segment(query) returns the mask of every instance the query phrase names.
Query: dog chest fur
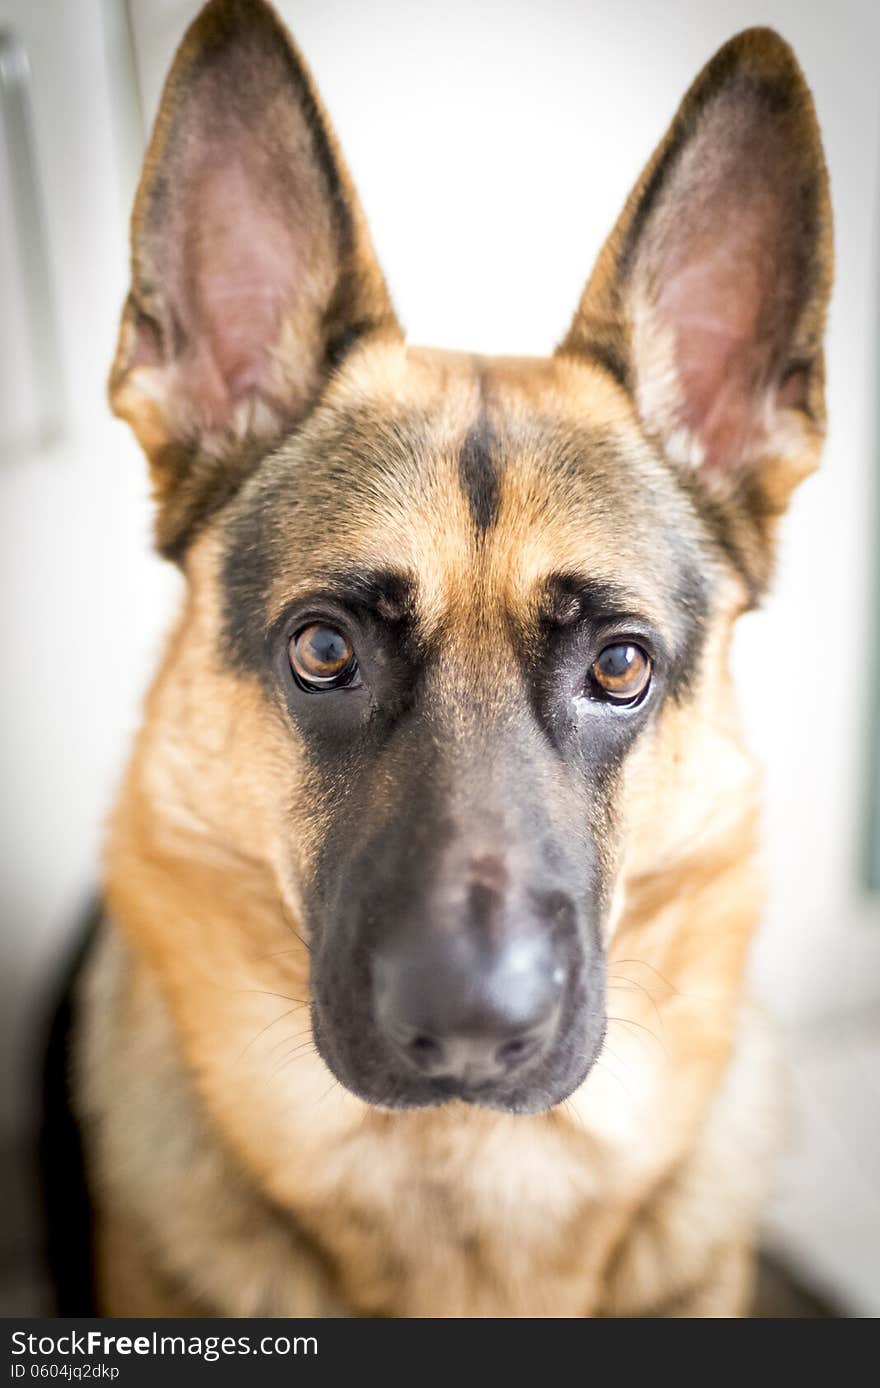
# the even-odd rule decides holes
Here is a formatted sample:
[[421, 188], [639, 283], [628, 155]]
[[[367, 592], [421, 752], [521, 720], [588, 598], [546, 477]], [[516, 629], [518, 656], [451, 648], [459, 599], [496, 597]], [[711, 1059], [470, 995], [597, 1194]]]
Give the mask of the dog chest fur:
[[[135, 1298], [145, 1314], [474, 1316], [573, 1316], [660, 1313], [731, 1314], [729, 1255], [716, 1304], [712, 1295], [716, 1258], [738, 1250], [733, 1301], [743, 1304], [750, 1292], [746, 1245], [765, 1194], [769, 1150], [780, 1130], [776, 1058], [763, 1019], [744, 1011], [726, 1077], [693, 1142], [659, 1172], [651, 1161], [632, 1171], [630, 1139], [615, 1142], [603, 1133], [607, 1094], [579, 1095], [576, 1112], [526, 1119], [452, 1110], [426, 1125], [419, 1115], [351, 1115], [332, 1149], [302, 1165], [291, 1151], [290, 1167], [299, 1172], [321, 1166], [316, 1178], [286, 1189], [286, 1200], [268, 1198], [247, 1166], [249, 1155], [221, 1137], [181, 1060], [160, 988], [131, 957], [118, 933], [106, 922], [89, 966], [80, 1001], [85, 1016], [77, 1067], [87, 1143], [104, 1198], [98, 1231], [99, 1273], [107, 1307], [120, 1314]], [[637, 1048], [628, 1081], [639, 1084]]]

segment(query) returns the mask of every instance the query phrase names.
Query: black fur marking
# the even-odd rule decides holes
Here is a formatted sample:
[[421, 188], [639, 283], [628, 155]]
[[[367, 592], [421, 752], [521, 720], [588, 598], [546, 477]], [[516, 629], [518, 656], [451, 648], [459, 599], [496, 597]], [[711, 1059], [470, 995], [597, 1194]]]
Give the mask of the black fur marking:
[[408, 575], [388, 570], [365, 571], [354, 570], [338, 572], [328, 575], [325, 581], [325, 587], [334, 594], [341, 603], [357, 611], [371, 612], [387, 621], [396, 622], [412, 618], [414, 611], [414, 582]]
[[495, 441], [487, 415], [484, 402], [478, 419], [466, 437], [459, 456], [459, 477], [461, 486], [468, 500], [475, 524], [481, 533], [485, 533], [497, 520], [500, 495], [500, 482], [493, 453]]
[[589, 617], [631, 610], [633, 605], [631, 596], [623, 586], [602, 581], [597, 581], [581, 574], [560, 574], [552, 575], [546, 582], [546, 606], [544, 615], [549, 622], [561, 626], [566, 626]]
[[609, 341], [600, 341], [592, 337], [588, 342], [584, 344], [583, 351], [587, 353], [592, 361], [609, 375], [618, 385], [627, 390], [631, 389], [629, 365], [623, 352]]

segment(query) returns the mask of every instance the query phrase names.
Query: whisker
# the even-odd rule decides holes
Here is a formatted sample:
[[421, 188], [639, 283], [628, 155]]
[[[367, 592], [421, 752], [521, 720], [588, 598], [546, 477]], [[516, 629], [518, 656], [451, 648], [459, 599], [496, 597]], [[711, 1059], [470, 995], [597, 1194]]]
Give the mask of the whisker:
[[679, 995], [679, 991], [657, 968], [643, 960], [635, 958], [614, 958], [611, 962], [614, 966], [630, 964], [646, 968], [652, 972], [663, 984], [669, 991], [675, 995]]
[[573, 1103], [570, 1097], [563, 1100], [563, 1106], [566, 1112], [582, 1131], [586, 1132], [586, 1127], [582, 1116]]
[[299, 953], [298, 947], [295, 946], [251, 957], [251, 962], [256, 963], [262, 962], [266, 960], [280, 957], [292, 953]]
[[303, 999], [268, 989], [242, 988], [228, 990], [244, 993], [249, 993], [277, 998], [286, 1001], [302, 1005], [308, 1005], [308, 999]]
[[309, 955], [311, 954], [311, 947], [295, 928], [291, 924], [290, 928], [293, 934], [306, 950]]
[[339, 1081], [335, 1077], [329, 1087], [319, 1099], [315, 1106], [316, 1108], [325, 1101], [331, 1092], [339, 1085]]
[[609, 1014], [607, 1017], [608, 1023], [618, 1023], [627, 1026], [633, 1027], [647, 1033], [650, 1038], [660, 1047], [668, 1059], [668, 1053], [665, 1044], [650, 1028], [643, 1024], [627, 1018], [613, 1016]]
[[[621, 989], [626, 988], [642, 992], [651, 1004], [659, 1025], [663, 1030], [664, 1022], [658, 1004], [653, 995], [643, 984], [620, 975], [610, 974], [608, 985], [609, 989]], [[620, 979], [624, 981], [613, 981]]]
[[283, 908], [283, 914], [285, 923], [287, 927], [309, 954], [311, 954], [311, 947], [299, 932], [291, 919], [287, 910]]
[[310, 1037], [291, 1048], [291, 1050], [285, 1054], [269, 1073], [268, 1078], [270, 1081], [274, 1078], [290, 1063], [301, 1054], [306, 1054], [310, 1052], [316, 1052], [313, 1042]]
[[268, 1050], [267, 1055], [271, 1055], [285, 1045], [296, 1040], [300, 1040], [307, 1036], [312, 1034], [312, 1028], [309, 1026], [298, 1032], [286, 1036], [272, 1045]]
[[606, 1036], [601, 1050], [596, 1058], [595, 1066], [603, 1066], [607, 1073], [619, 1083], [628, 1097], [632, 1100], [634, 1096], [630, 1088], [608, 1063], [609, 1055], [617, 1064], [626, 1068], [627, 1063], [608, 1046]]
[[251, 1047], [270, 1029], [297, 1011], [306, 1004], [298, 1003], [277, 1017], [269, 1022], [259, 1030], [256, 1034], [245, 1046], [234, 1063], [238, 1064]]

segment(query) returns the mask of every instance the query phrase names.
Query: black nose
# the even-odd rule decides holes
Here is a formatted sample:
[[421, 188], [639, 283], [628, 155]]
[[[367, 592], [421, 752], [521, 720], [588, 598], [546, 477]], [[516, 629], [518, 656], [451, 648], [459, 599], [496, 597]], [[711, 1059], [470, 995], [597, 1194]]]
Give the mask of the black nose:
[[556, 1033], [566, 975], [549, 932], [537, 924], [518, 930], [513, 927], [503, 940], [490, 943], [469, 931], [442, 932], [413, 929], [385, 946], [374, 965], [375, 1020], [388, 1045], [412, 1068], [431, 1078], [455, 1080], [467, 1089], [499, 1080], [510, 1072], [538, 1061], [550, 1048]]

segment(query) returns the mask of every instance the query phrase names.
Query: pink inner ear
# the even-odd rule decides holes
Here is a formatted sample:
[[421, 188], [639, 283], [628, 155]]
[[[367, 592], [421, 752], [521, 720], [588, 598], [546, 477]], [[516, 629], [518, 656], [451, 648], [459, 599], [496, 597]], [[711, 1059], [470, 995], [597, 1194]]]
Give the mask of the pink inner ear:
[[263, 202], [241, 162], [234, 157], [217, 166], [201, 169], [191, 181], [176, 216], [180, 236], [169, 249], [168, 275], [184, 340], [178, 366], [180, 387], [204, 427], [212, 431], [227, 426], [237, 403], [248, 395], [271, 395], [271, 351], [277, 346], [283, 313], [293, 302], [294, 286], [303, 279], [303, 253], [292, 226], [284, 226], [268, 202]]
[[777, 114], [763, 87], [747, 83], [731, 88], [704, 111], [670, 174], [646, 232], [639, 258], [641, 281], [658, 322], [672, 333], [674, 393], [660, 429], [683, 426], [697, 444], [701, 466], [717, 471], [733, 469], [770, 425], [770, 409], [803, 399], [803, 381], [779, 393], [808, 289], [813, 232], [805, 212], [810, 176], [803, 168], [798, 131]]
[[[275, 418], [294, 416], [313, 391], [323, 366], [322, 319], [332, 299], [339, 272], [339, 254], [327, 167], [316, 154], [315, 139], [291, 78], [289, 50], [272, 29], [196, 57], [180, 82], [180, 95], [161, 146], [158, 171], [150, 174], [142, 196], [143, 220], [136, 242], [139, 287], [148, 313], [154, 312], [165, 373], [153, 386], [162, 399], [164, 417], [175, 434], [191, 437], [266, 426], [266, 411], [238, 411], [240, 402], [265, 403]], [[133, 359], [147, 361], [156, 349], [138, 323]], [[257, 24], [267, 22], [256, 8]]]
[[681, 421], [700, 444], [704, 467], [725, 468], [744, 452], [758, 424], [761, 386], [766, 381], [773, 345], [766, 335], [767, 293], [761, 275], [763, 256], [754, 239], [742, 234], [720, 240], [677, 270], [670, 268], [661, 284], [657, 304], [658, 315], [674, 331], [676, 379], [681, 400]]

